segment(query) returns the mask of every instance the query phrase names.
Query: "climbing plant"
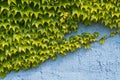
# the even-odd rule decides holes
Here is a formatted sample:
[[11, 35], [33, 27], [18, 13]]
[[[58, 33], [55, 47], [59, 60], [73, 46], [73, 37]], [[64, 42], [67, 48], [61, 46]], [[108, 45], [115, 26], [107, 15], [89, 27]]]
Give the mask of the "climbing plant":
[[113, 31], [110, 35], [111, 37], [120, 33], [120, 0], [0, 0], [0, 77], [3, 78], [10, 72], [13, 71], [18, 71], [21, 69], [25, 70], [34, 67], [38, 66], [41, 63], [49, 59], [53, 59], [54, 61], [57, 57], [57, 53], [58, 54], [65, 56], [67, 52], [73, 52], [77, 49], [83, 47], [87, 49], [90, 48], [90, 44], [97, 41], [100, 41], [101, 44], [103, 44], [105, 39], [106, 39], [106, 36], [104, 36], [99, 40], [98, 39], [99, 34], [98, 32], [90, 33], [83, 33], [75, 36], [71, 36], [68, 40], [64, 36], [78, 30], [78, 23], [81, 22], [85, 25], [89, 25], [94, 22], [97, 22], [103, 24], [113, 30]]

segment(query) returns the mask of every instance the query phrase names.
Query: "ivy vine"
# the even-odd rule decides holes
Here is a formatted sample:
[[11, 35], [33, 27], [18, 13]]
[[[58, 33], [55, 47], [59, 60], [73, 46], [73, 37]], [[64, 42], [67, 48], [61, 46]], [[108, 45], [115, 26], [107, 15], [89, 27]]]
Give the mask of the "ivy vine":
[[55, 60], [57, 58], [57, 54], [63, 55], [64, 56], [68, 52], [73, 52], [77, 49], [83, 47], [87, 49], [90, 48], [91, 43], [98, 41], [102, 44], [103, 44], [107, 36], [103, 36], [99, 41], [97, 36], [101, 35], [97, 32], [91, 33], [85, 33], [85, 32], [81, 34], [76, 36], [72, 36], [68, 39], [65, 38], [65, 35], [78, 30], [78, 23], [81, 22], [85, 25], [89, 25], [94, 22], [97, 22], [103, 24], [113, 30], [113, 31], [110, 35], [111, 37], [120, 34], [120, 0], [0, 0], [0, 77], [3, 78], [10, 72], [13, 71], [18, 71], [21, 69], [25, 70], [31, 68], [31, 67], [35, 67], [47, 60], [51, 59]]

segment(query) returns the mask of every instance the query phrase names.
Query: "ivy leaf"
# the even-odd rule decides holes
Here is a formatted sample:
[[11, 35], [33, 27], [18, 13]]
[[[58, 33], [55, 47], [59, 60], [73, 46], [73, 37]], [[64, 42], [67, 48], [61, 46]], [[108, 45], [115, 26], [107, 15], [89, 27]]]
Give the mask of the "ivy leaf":
[[119, 31], [118, 29], [116, 30], [115, 30], [109, 34], [111, 35], [109, 36], [113, 37], [120, 32]]
[[4, 73], [4, 69], [1, 65], [0, 67], [0, 75], [3, 71]]
[[56, 35], [58, 39], [62, 39], [63, 38], [63, 34], [58, 34]]
[[80, 10], [75, 9], [77, 8], [72, 8], [73, 12], [72, 10], [72, 16], [77, 15], [78, 19], [81, 14]]
[[57, 52], [57, 51], [51, 48], [52, 49], [49, 54], [50, 57], [54, 57], [56, 52]]
[[21, 0], [21, 1], [23, 5], [25, 1], [28, 5], [30, 2], [30, 0]]
[[1, 73], [0, 71], [0, 78], [5, 78], [6, 76], [6, 74], [5, 73]]
[[0, 50], [3, 51], [4, 49], [4, 47], [0, 47]]
[[16, 40], [19, 42], [21, 38], [21, 35], [15, 34], [14, 33], [13, 38], [14, 42]]
[[55, 16], [54, 12], [55, 13], [52, 9], [51, 11], [47, 11], [46, 14], [48, 12], [49, 17], [54, 16]]
[[43, 57], [41, 57], [40, 60], [41, 62], [45, 62], [43, 61], [47, 60]]
[[44, 43], [48, 43], [50, 41], [47, 39], [42, 39], [43, 44]]
[[8, 46], [10, 44], [6, 43], [8, 42], [2, 41], [0, 44], [2, 44], [2, 47]]
[[9, 6], [12, 1], [15, 5], [16, 4], [16, 0], [8, 0], [8, 4]]
[[34, 12], [33, 14], [35, 15], [36, 19], [38, 18], [39, 14], [39, 12]]
[[47, 47], [47, 45], [45, 44], [43, 44], [41, 45], [42, 49], [48, 48]]
[[102, 38], [99, 40], [100, 44], [104, 44], [105, 42], [105, 38]]
[[52, 6], [56, 12], [56, 9], [57, 11], [58, 6]]
[[120, 14], [120, 13], [113, 13], [112, 16], [113, 18], [115, 16], [119, 18]]
[[90, 44], [86, 44], [84, 45], [85, 49], [89, 49], [90, 48]]
[[13, 31], [17, 31], [15, 30], [20, 28], [19, 27], [18, 25], [12, 25], [9, 27], [9, 31], [11, 28]]
[[75, 44], [76, 48], [81, 48], [81, 44], [77, 42]]
[[67, 55], [66, 54], [65, 49], [62, 49], [62, 51], [61, 49], [59, 53], [63, 56]]
[[114, 5], [110, 3], [106, 4], [106, 9], [110, 10], [111, 7], [113, 10], [114, 6]]
[[118, 22], [118, 26], [120, 29], [120, 22]]
[[55, 56], [52, 57], [52, 60], [56, 60], [57, 58], [56, 54]]
[[79, 9], [80, 4], [79, 0], [78, 2], [75, 2], [75, 4]]
[[4, 27], [2, 28], [7, 29], [7, 25], [9, 25], [9, 23], [3, 23], [1, 27]]
[[41, 0], [42, 2], [43, 5], [45, 2], [45, 0]]
[[71, 51], [69, 52], [73, 52], [77, 49], [73, 48], [69, 50]]
[[94, 32], [93, 36], [94, 35], [96, 37], [97, 37], [101, 34], [98, 32]]
[[115, 33], [113, 32], [109, 34], [111, 35], [109, 36], [114, 37], [115, 35]]
[[88, 18], [88, 17], [87, 13], [86, 15], [85, 13], [83, 16], [83, 19], [81, 20], [86, 21], [84, 20]]
[[5, 52], [6, 56], [11, 56], [12, 55], [10, 51], [8, 50], [6, 50], [6, 54]]
[[25, 53], [26, 52], [26, 48], [23, 46], [19, 46], [18, 48], [19, 52], [23, 51]]
[[84, 11], [88, 9], [90, 7], [87, 5], [83, 5], [82, 7], [81, 5], [81, 10], [85, 10]]
[[98, 21], [98, 17], [94, 16], [96, 15], [91, 15], [91, 21], [96, 21], [94, 22]]

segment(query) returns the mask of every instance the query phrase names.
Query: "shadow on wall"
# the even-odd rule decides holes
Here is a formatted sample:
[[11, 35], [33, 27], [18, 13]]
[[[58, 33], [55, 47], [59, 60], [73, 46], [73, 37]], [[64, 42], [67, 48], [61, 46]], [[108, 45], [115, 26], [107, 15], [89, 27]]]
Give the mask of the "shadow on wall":
[[[117, 36], [110, 38], [106, 40], [105, 44], [102, 45], [97, 42], [92, 44], [90, 49], [84, 50], [86, 49], [78, 49], [76, 52], [72, 53], [68, 53], [66, 57], [58, 56], [58, 57], [56, 61], [49, 60], [38, 67], [36, 68], [32, 68], [26, 71], [21, 70], [18, 72], [17, 73], [13, 72], [9, 73], [5, 79], [0, 79], [1, 80], [120, 80], [120, 36], [117, 35]], [[72, 35], [77, 35], [82, 33], [83, 32], [88, 32], [92, 33], [97, 31], [98, 33], [99, 31], [102, 37], [105, 34], [110, 34], [111, 31], [106, 26], [106, 28], [102, 25], [95, 23], [90, 26], [85, 26], [80, 23], [78, 32], [74, 32], [71, 34], [65, 36], [68, 38]]]

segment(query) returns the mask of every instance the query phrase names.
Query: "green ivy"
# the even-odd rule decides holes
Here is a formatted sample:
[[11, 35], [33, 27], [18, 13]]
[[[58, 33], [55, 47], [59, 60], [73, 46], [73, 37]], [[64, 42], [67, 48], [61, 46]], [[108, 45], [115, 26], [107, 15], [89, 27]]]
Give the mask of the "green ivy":
[[94, 22], [98, 22], [103, 24], [113, 30], [113, 31], [110, 35], [111, 37], [120, 34], [120, 1], [118, 0], [0, 0], [0, 77], [3, 78], [10, 72], [13, 71], [18, 71], [21, 69], [25, 70], [34, 67], [38, 66], [40, 63], [44, 62], [49, 59], [51, 59], [56, 60], [57, 56], [57, 54], [63, 55], [63, 56], [67, 54], [67, 52], [73, 52], [77, 50], [75, 49], [81, 48], [83, 47], [87, 49], [90, 48], [91, 43], [98, 41], [102, 44], [105, 42], [106, 36], [104, 36], [99, 40], [96, 38], [100, 35], [98, 32], [90, 33], [83, 33], [79, 35], [75, 36], [72, 36], [68, 39], [65, 38], [65, 35], [78, 30], [78, 23], [81, 22], [85, 25], [89, 25]]

